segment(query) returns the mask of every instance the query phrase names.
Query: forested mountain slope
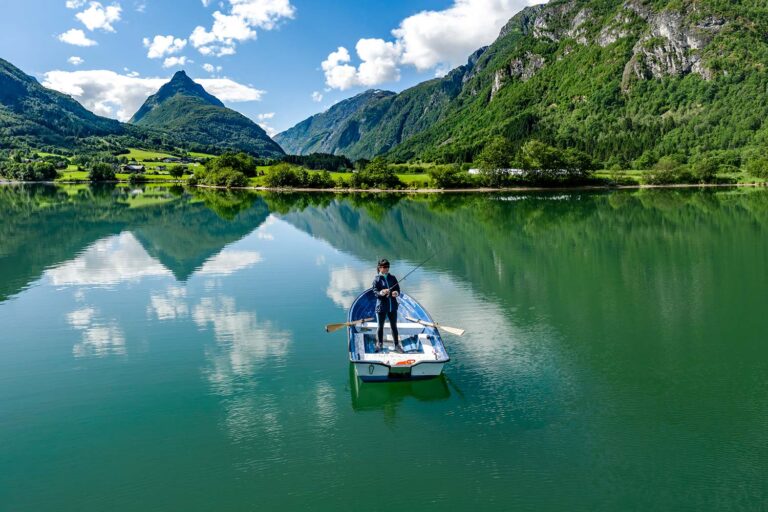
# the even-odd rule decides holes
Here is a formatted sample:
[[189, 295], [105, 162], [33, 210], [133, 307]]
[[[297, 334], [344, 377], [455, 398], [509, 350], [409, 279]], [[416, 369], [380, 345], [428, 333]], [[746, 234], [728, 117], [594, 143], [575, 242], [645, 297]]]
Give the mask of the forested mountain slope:
[[190, 79], [183, 71], [180, 71], [154, 95], [150, 96], [129, 122], [138, 126], [157, 129], [171, 132], [188, 143], [193, 144], [197, 150], [217, 153], [224, 149], [244, 151], [263, 157], [276, 157], [285, 154], [280, 146], [271, 139], [262, 128], [245, 116], [224, 106], [219, 100], [205, 91], [203, 87]]
[[508, 22], [494, 44], [475, 53], [467, 64], [443, 78], [426, 82], [392, 97], [390, 106], [354, 146], [330, 149], [356, 158], [385, 154], [392, 160], [471, 161], [492, 137], [503, 136], [515, 147], [534, 137], [559, 147], [578, 147], [608, 165], [650, 165], [664, 154], [686, 159], [699, 154], [716, 154], [727, 160], [736, 160], [766, 145], [768, 108], [768, 5], [758, 0], [557, 0], [545, 5], [526, 8]]

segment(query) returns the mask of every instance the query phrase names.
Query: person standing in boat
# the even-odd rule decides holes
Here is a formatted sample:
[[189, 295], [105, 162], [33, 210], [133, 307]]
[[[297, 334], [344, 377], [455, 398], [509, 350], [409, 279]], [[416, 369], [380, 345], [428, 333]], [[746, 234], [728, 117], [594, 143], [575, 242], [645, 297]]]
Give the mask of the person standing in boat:
[[377, 269], [378, 272], [373, 281], [372, 288], [377, 299], [376, 310], [378, 329], [377, 333], [376, 352], [383, 351], [384, 331], [385, 320], [389, 320], [396, 351], [401, 353], [404, 351], [399, 339], [397, 328], [397, 313], [398, 303], [397, 298], [400, 292], [400, 289], [397, 278], [389, 273], [390, 264], [387, 259], [382, 259], [378, 262]]

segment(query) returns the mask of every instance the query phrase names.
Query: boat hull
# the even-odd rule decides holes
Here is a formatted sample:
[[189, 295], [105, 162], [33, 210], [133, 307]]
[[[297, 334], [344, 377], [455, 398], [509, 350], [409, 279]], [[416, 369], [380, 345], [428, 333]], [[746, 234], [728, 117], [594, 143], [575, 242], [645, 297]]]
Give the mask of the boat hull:
[[410, 366], [390, 366], [382, 363], [366, 362], [356, 362], [353, 363], [357, 377], [366, 382], [386, 381], [390, 380], [413, 379], [427, 379], [436, 377], [442, 374], [444, 362], [426, 363], [421, 363]]

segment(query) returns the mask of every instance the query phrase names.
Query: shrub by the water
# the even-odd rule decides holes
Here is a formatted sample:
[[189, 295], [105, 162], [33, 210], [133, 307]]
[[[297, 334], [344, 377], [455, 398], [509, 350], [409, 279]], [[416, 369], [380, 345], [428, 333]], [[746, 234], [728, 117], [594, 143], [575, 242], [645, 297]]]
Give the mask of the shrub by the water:
[[300, 167], [294, 166], [287, 163], [281, 163], [270, 168], [267, 172], [265, 178], [265, 182], [268, 187], [277, 188], [314, 188], [318, 189], [327, 188], [333, 188], [337, 185], [328, 171], [308, 171]]
[[481, 177], [484, 185], [495, 188], [501, 187], [507, 185], [509, 181], [509, 176], [504, 170], [511, 166], [512, 156], [512, 148], [510, 143], [503, 137], [495, 137], [485, 146], [476, 159], [476, 163], [481, 173]]
[[[515, 158], [512, 157], [511, 143], [502, 137], [496, 137], [479, 154], [476, 162], [481, 172], [481, 180], [485, 186], [497, 188], [514, 184], [523, 185], [548, 186], [576, 185], [589, 182], [596, 165], [588, 154], [573, 148], [562, 150], [537, 140], [530, 140], [521, 147]], [[523, 172], [508, 169], [513, 166], [516, 161]]]
[[225, 168], [209, 170], [210, 169], [200, 169], [196, 171], [194, 175], [190, 178], [188, 183], [193, 186], [200, 185], [222, 187], [228, 188], [241, 187], [246, 187], [248, 184], [248, 179], [245, 174], [234, 169], [225, 167]]
[[594, 162], [589, 155], [574, 148], [562, 150], [536, 140], [531, 140], [521, 147], [519, 158], [522, 168], [527, 171], [523, 176], [523, 181], [533, 184], [546, 185], [557, 185], [580, 184], [588, 181], [596, 166]]
[[41, 162], [19, 163], [11, 161], [2, 161], [0, 164], [0, 175], [10, 180], [23, 181], [52, 181], [58, 176], [58, 172], [54, 163], [50, 162]]
[[257, 170], [257, 163], [255, 159], [249, 155], [241, 152], [242, 153], [225, 153], [218, 157], [207, 161], [205, 165], [206, 169], [210, 171], [216, 171], [224, 169], [230, 169], [241, 173], [247, 177], [252, 177], [256, 176]]
[[463, 171], [460, 165], [456, 164], [452, 165], [438, 165], [429, 169], [429, 174], [437, 187], [443, 189], [470, 188], [473, 184], [471, 177], [467, 172]]
[[140, 173], [131, 173], [128, 179], [129, 184], [134, 185], [138, 184], [145, 183], [149, 180], [148, 179], [144, 174]]
[[746, 165], [745, 169], [749, 175], [757, 178], [764, 179], [768, 179], [768, 157], [756, 157], [749, 160]]
[[664, 166], [660, 166], [644, 173], [643, 178], [644, 183], [651, 185], [689, 184], [695, 182], [694, 176], [686, 166], [680, 166], [671, 168]]
[[188, 170], [187, 167], [183, 166], [172, 166], [169, 170], [169, 174], [171, 177], [178, 178], [182, 177], [187, 170]]
[[309, 172], [306, 184], [306, 188], [315, 188], [319, 189], [326, 188], [333, 188], [337, 185], [328, 171], [322, 171], [318, 172], [316, 171], [314, 172]]
[[350, 180], [350, 184], [353, 188], [366, 189], [372, 188], [389, 189], [399, 189], [406, 186], [395, 173], [387, 164], [385, 160], [378, 156], [363, 169], [353, 174]]
[[691, 173], [695, 181], [702, 183], [715, 183], [717, 180], [717, 174], [720, 168], [717, 162], [713, 159], [703, 159], [691, 165]]
[[[241, 152], [242, 153], [225, 153], [218, 157], [206, 161], [204, 167], [196, 169], [193, 176], [189, 179], [188, 183], [192, 186], [201, 185], [231, 188], [240, 187], [246, 187], [248, 184], [248, 176], [256, 176], [257, 167], [255, 159], [249, 155]], [[174, 168], [170, 169], [173, 173]]]
[[113, 165], [105, 162], [96, 162], [91, 164], [88, 170], [88, 179], [93, 182], [106, 181], [114, 181], [116, 177], [115, 169]]
[[283, 159], [284, 162], [304, 167], [314, 170], [341, 171], [354, 168], [352, 162], [346, 157], [342, 155], [336, 155], [320, 153], [313, 153], [309, 155], [286, 155]]

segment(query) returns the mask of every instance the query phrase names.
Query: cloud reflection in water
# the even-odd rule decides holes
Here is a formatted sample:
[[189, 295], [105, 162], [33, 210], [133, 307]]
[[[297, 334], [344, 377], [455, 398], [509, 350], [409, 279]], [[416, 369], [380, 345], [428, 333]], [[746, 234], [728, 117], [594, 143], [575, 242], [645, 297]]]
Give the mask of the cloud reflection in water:
[[84, 252], [74, 259], [47, 271], [46, 274], [53, 284], [57, 286], [110, 286], [129, 281], [137, 281], [145, 277], [154, 276], [168, 276], [173, 274], [157, 260], [151, 257], [131, 232], [125, 232], [118, 235], [112, 236], [96, 242], [87, 248]]
[[115, 320], [106, 323], [97, 321], [95, 308], [86, 307], [72, 312], [67, 315], [67, 321], [73, 328], [81, 332], [81, 341], [73, 346], [73, 356], [78, 357], [86, 357], [90, 356], [99, 357], [110, 355], [122, 355], [126, 354], [125, 337]]

